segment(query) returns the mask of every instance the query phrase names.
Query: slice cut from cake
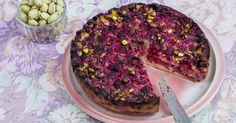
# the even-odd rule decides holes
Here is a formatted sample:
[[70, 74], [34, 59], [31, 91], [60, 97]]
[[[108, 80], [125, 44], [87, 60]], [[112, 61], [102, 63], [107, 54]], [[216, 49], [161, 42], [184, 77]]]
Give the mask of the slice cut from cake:
[[74, 72], [79, 82], [89, 97], [99, 104], [110, 110], [121, 113], [143, 115], [157, 112], [159, 108], [159, 97], [154, 94], [153, 89], [144, 65], [146, 63], [160, 69], [172, 72], [176, 75], [186, 78], [195, 82], [199, 82], [205, 79], [208, 69], [208, 63], [210, 51], [208, 42], [204, 34], [196, 23], [191, 19], [177, 11], [169, 7], [156, 4], [148, 4], [136, 3], [109, 10], [107, 13], [98, 15], [91, 19], [84, 25], [83, 29], [77, 32], [76, 38], [72, 41], [71, 54], [71, 61]]

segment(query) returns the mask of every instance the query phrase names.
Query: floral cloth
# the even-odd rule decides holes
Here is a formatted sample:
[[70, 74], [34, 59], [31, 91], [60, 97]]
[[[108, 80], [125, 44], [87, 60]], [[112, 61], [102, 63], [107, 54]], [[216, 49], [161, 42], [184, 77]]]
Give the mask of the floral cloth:
[[77, 107], [70, 99], [64, 88], [61, 70], [61, 63], [63, 54], [70, 41], [64, 40], [72, 37], [72, 32], [79, 30], [86, 21], [98, 13], [106, 11], [111, 8], [134, 2], [143, 2], [150, 3], [154, 2], [168, 5], [198, 20], [206, 25], [215, 35], [218, 39], [222, 47], [225, 54], [226, 63], [225, 74], [222, 86], [214, 99], [200, 112], [192, 118], [193, 122], [198, 123], [213, 123], [217, 122], [224, 123], [236, 123], [236, 36], [236, 0], [116, 0], [66, 0], [68, 8], [67, 14], [68, 16], [68, 28], [65, 33], [60, 36], [55, 43], [47, 44], [35, 44], [24, 38], [20, 31], [18, 30], [14, 17], [19, 3], [15, 0], [0, 0], [0, 122], [5, 123], [95, 123], [100, 122], [89, 116]]

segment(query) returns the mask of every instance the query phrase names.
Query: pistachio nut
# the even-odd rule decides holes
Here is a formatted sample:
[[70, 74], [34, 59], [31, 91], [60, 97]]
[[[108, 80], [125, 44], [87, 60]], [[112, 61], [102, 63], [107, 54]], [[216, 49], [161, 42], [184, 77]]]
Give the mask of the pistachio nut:
[[56, 5], [56, 11], [61, 14], [63, 12], [64, 8], [62, 6], [58, 5]]
[[41, 8], [40, 6], [40, 11], [45, 12], [49, 11], [48, 10], [48, 4], [44, 2], [44, 4], [43, 2]]
[[30, 19], [29, 21], [28, 19], [28, 24], [32, 26], [38, 26], [38, 22], [36, 20], [32, 19]]
[[38, 14], [38, 10], [37, 9], [33, 9], [29, 11], [28, 15], [29, 19], [32, 19], [37, 18]]
[[31, 8], [31, 10], [34, 9], [38, 9], [34, 4]]
[[55, 21], [56, 20], [60, 17], [60, 14], [57, 12], [54, 13], [49, 17], [47, 21], [49, 24]]
[[22, 5], [21, 8], [22, 12], [26, 13], [26, 14], [30, 11], [30, 7], [27, 5]]
[[63, 7], [64, 7], [64, 4], [62, 0], [57, 0], [56, 4], [57, 2], [57, 5], [59, 5]]
[[19, 19], [24, 22], [26, 23], [28, 19], [27, 15], [23, 12], [20, 12], [19, 15]]
[[43, 26], [47, 25], [47, 21], [45, 20], [39, 20], [39, 26]]
[[28, 4], [29, 6], [33, 6], [34, 5], [34, 1], [32, 0], [28, 0]]
[[22, 0], [20, 3], [20, 5], [27, 5], [28, 3], [28, 1], [26, 0]]
[[41, 12], [40, 16], [39, 14], [40, 19], [42, 19], [46, 20], [51, 16], [49, 14], [45, 12]]
[[55, 11], [55, 2], [54, 4], [53, 2], [49, 4], [48, 12], [49, 14], [53, 14]]
[[43, 1], [41, 0], [34, 0], [34, 5], [40, 7], [42, 5]]
[[41, 13], [42, 12], [38, 11], [37, 16], [33, 19], [38, 20], [39, 20], [39, 16]]

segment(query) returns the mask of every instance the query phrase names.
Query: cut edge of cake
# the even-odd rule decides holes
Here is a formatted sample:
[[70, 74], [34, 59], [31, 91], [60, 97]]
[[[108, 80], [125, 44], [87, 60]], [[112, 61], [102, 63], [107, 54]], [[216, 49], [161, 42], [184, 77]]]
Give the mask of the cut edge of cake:
[[[79, 83], [84, 91], [89, 97], [91, 99], [101, 106], [105, 108], [110, 110], [111, 111], [118, 112], [123, 114], [134, 115], [143, 115], [152, 114], [159, 111], [160, 103], [160, 97], [157, 97], [156, 95], [156, 101], [153, 101], [149, 103], [143, 104], [122, 105], [122, 103], [118, 104], [119, 102], [115, 105], [111, 102], [107, 100], [102, 96], [99, 96], [97, 95], [82, 82], [79, 82]], [[81, 81], [79, 80], [77, 79], [77, 81]]]

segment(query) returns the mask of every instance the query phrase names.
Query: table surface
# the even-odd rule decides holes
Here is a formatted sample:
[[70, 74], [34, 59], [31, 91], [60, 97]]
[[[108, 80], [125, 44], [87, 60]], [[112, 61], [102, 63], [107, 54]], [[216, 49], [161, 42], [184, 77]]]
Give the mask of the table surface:
[[61, 39], [67, 39], [71, 37], [73, 32], [80, 29], [87, 20], [97, 14], [97, 13], [104, 12], [113, 7], [117, 7], [123, 5], [134, 2], [143, 2], [150, 3], [154, 2], [164, 4], [170, 6], [203, 23], [212, 31], [219, 41], [223, 49], [225, 57], [225, 70], [226, 72], [224, 77], [223, 84], [216, 96], [205, 108], [192, 118], [193, 123], [207, 123], [211, 122], [230, 123], [236, 123], [236, 36], [236, 0], [150, 0], [95, 0], [66, 0], [68, 8], [67, 14], [68, 16], [68, 27], [65, 33], [58, 38], [56, 42], [49, 44], [35, 44], [26, 39], [17, 28], [14, 17], [18, 6], [19, 5], [17, 0], [0, 0], [0, 122], [9, 123], [95, 123], [99, 122], [86, 114], [73, 103], [66, 92], [63, 83], [61, 68], [61, 60], [66, 47], [68, 46], [69, 42]]

